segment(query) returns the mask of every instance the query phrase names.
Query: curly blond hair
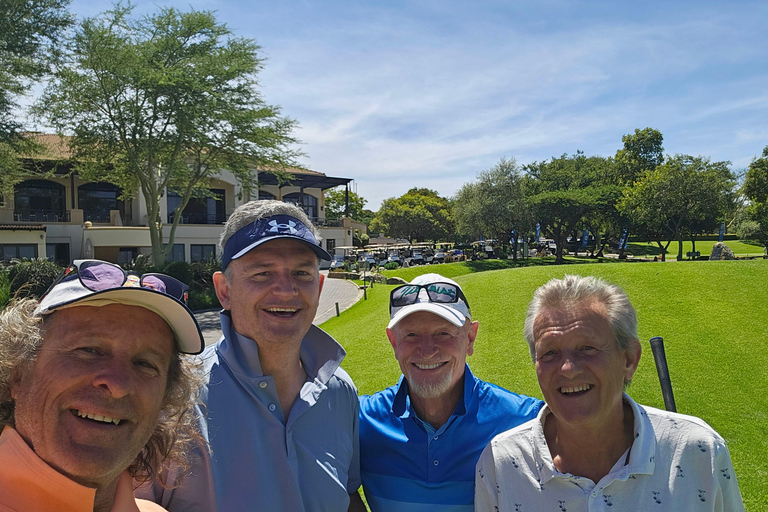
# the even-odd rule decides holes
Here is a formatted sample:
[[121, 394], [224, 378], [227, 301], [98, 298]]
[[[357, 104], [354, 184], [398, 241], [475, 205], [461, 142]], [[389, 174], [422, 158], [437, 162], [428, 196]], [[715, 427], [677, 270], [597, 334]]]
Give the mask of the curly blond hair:
[[[150, 438], [128, 469], [130, 473], [138, 483], [154, 480], [170, 462], [180, 469], [182, 475], [190, 468], [189, 456], [191, 445], [203, 443], [196, 424], [194, 406], [198, 400], [201, 378], [201, 371], [196, 359], [173, 350], [163, 402], [156, 427]], [[11, 394], [12, 386], [20, 381], [22, 376], [33, 369], [37, 355], [45, 340], [45, 318], [34, 314], [38, 301], [33, 298], [12, 301], [0, 314], [0, 430], [7, 425], [15, 428], [15, 404]]]

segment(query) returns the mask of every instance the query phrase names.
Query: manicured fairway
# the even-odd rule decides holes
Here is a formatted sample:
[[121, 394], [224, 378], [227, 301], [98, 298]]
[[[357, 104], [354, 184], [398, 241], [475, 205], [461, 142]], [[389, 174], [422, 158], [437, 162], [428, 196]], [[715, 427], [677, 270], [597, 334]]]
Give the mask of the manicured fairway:
[[[525, 310], [535, 288], [552, 278], [569, 273], [601, 276], [622, 286], [638, 310], [643, 356], [629, 393], [640, 403], [663, 408], [663, 402], [648, 340], [653, 336], [664, 336], [678, 412], [702, 417], [727, 440], [748, 511], [768, 510], [768, 382], [768, 259], [751, 261], [630, 263], [538, 266], [466, 274], [472, 270], [455, 264], [405, 269], [410, 280], [419, 272], [445, 272], [461, 284], [470, 302], [474, 319], [479, 320], [480, 326], [474, 357], [469, 358], [470, 366], [479, 377], [520, 393], [541, 397], [522, 330]], [[387, 300], [392, 286], [377, 285], [367, 293], [369, 298], [321, 326], [342, 342], [349, 353], [343, 366], [355, 380], [361, 394], [373, 392], [394, 384], [400, 376], [400, 371], [385, 333], [388, 317]]]

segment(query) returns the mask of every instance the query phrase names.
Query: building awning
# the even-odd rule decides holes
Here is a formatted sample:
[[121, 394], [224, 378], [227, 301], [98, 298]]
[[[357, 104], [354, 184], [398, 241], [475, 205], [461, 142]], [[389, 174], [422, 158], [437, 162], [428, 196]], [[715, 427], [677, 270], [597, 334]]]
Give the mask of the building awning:
[[[321, 173], [309, 172], [311, 173], [294, 172], [291, 173], [294, 177], [290, 184], [284, 184], [283, 187], [316, 188], [324, 190], [338, 186], [345, 185], [354, 180], [349, 178], [330, 177]], [[261, 184], [278, 186], [277, 177], [273, 174], [268, 172], [260, 171], [258, 175], [258, 179]]]

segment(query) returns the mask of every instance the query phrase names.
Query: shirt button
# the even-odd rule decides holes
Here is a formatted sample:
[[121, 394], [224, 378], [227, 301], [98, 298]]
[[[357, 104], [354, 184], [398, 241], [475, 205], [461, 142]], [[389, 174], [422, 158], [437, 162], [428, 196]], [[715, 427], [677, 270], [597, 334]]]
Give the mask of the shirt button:
[[263, 389], [267, 387], [268, 383], [263, 381], [259, 383], [259, 387]]
[[276, 409], [276, 405], [274, 404], [270, 404], [268, 408], [271, 412], [274, 412]]
[[439, 465], [439, 461], [438, 460], [434, 460], [433, 463], [434, 466], [438, 466]]
[[437, 435], [436, 434], [433, 438], [433, 440], [438, 440], [439, 436]]

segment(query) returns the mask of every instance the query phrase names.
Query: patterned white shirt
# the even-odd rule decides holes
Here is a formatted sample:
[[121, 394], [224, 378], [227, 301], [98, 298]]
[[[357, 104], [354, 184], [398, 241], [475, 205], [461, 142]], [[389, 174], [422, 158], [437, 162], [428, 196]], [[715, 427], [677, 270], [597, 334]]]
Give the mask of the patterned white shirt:
[[546, 442], [543, 427], [545, 418], [550, 412], [546, 405], [537, 418], [495, 437], [484, 450], [476, 468], [475, 510], [479, 512], [534, 512], [539, 511], [568, 512], [599, 511], [649, 511], [744, 512], [744, 507], [727, 447], [723, 438], [701, 419], [638, 405], [625, 393], [624, 399], [633, 409], [635, 439], [630, 449], [621, 456], [609, 473], [596, 483], [587, 478], [561, 473], [555, 467]]

